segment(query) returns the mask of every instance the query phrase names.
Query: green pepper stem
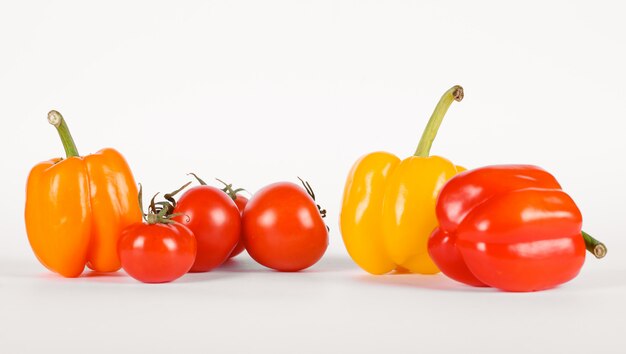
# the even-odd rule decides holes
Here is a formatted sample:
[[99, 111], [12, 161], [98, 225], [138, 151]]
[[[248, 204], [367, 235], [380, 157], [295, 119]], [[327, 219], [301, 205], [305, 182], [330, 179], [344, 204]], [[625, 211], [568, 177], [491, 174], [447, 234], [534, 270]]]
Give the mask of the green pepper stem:
[[587, 250], [591, 253], [598, 259], [603, 258], [607, 253], [607, 249], [605, 245], [601, 242], [597, 240], [590, 235], [584, 231], [581, 231], [585, 244]]
[[51, 110], [48, 114], [47, 118], [49, 123], [56, 128], [63, 145], [67, 158], [79, 156], [79, 153], [77, 149], [74, 141], [67, 125], [62, 115], [56, 110]]
[[431, 147], [444, 117], [448, 109], [454, 100], [455, 101], [460, 102], [464, 96], [464, 92], [462, 86], [456, 85], [445, 92], [439, 101], [432, 114], [423, 133], [415, 153], [414, 156], [429, 157]]

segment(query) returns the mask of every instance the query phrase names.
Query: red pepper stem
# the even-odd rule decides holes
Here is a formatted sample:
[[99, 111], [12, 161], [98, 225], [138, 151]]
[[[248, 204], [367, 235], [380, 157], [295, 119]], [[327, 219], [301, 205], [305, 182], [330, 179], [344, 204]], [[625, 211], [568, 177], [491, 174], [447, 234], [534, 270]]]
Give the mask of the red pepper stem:
[[598, 259], [603, 258], [607, 253], [607, 249], [605, 245], [601, 242], [597, 240], [590, 235], [584, 231], [581, 231], [583, 238], [585, 242], [586, 249], [591, 253]]
[[453, 101], [460, 102], [464, 96], [464, 92], [462, 86], [456, 85], [444, 93], [434, 110], [425, 128], [414, 156], [427, 157], [429, 156], [431, 147], [439, 128], [446, 113]]
[[79, 156], [79, 154], [74, 141], [67, 125], [62, 115], [56, 110], [51, 110], [48, 114], [47, 118], [49, 123], [56, 128], [63, 145], [67, 158]]

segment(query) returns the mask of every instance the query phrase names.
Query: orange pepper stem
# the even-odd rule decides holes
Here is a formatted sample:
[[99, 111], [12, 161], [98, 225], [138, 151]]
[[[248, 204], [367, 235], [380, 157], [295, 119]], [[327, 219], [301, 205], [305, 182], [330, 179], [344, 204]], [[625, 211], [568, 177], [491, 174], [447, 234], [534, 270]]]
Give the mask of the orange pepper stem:
[[427, 157], [429, 156], [431, 147], [444, 117], [448, 109], [454, 100], [455, 101], [460, 102], [464, 96], [464, 92], [462, 86], [456, 85], [445, 92], [440, 99], [431, 116], [423, 133], [415, 153], [414, 156]]
[[607, 254], [607, 249], [605, 245], [601, 242], [597, 240], [590, 235], [584, 231], [581, 231], [583, 238], [585, 242], [586, 249], [591, 253], [598, 259], [602, 258]]
[[48, 114], [47, 118], [49, 123], [56, 128], [63, 145], [67, 158], [79, 156], [79, 153], [77, 149], [74, 141], [67, 125], [62, 115], [56, 110], [51, 110]]

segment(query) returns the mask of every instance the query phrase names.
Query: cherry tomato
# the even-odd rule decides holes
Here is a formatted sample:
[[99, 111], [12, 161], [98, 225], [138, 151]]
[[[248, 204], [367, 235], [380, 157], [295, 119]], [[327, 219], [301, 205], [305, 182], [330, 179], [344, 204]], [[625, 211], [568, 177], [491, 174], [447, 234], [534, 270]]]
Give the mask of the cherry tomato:
[[173, 213], [178, 215], [171, 219], [188, 227], [196, 237], [198, 249], [195, 261], [190, 272], [204, 272], [209, 271], [219, 266], [228, 258], [240, 239], [241, 221], [240, 213], [235, 203], [226, 193], [216, 187], [201, 185], [190, 189], [181, 196], [174, 209]]
[[251, 257], [264, 266], [280, 271], [298, 271], [309, 267], [316, 263], [323, 255], [328, 245], [328, 232], [319, 210], [312, 196], [299, 186], [288, 182], [281, 182], [266, 186], [254, 195], [247, 204], [243, 214], [243, 237], [245, 246]]
[[188, 272], [195, 260], [197, 247], [194, 235], [187, 227], [178, 223], [164, 224], [160, 223], [154, 224], [137, 223], [124, 230], [118, 244], [118, 250], [122, 267], [130, 276], [140, 281], [148, 283], [160, 283], [173, 281]]
[[[238, 208], [241, 214], [242, 214], [248, 202], [248, 198], [245, 197], [239, 194], [236, 194], [236, 197], [234, 201]], [[229, 256], [229, 258], [231, 258], [236, 256], [242, 252], [245, 248], [242, 238], [240, 238], [240, 239], [236, 246], [233, 250]]]

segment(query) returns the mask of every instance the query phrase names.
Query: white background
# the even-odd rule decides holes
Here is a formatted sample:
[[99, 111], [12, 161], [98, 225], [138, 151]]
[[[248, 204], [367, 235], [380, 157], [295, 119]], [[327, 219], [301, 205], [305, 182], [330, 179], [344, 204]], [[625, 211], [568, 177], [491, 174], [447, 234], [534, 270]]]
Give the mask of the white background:
[[[2, 225], [0, 253], [0, 352], [180, 352], [358, 352], [362, 353], [507, 352], [626, 352], [625, 159], [626, 80], [625, 9], [618, 1], [491, 2], [479, 1], [271, 1], [101, 2], [26, 2], [0, 3], [0, 147], [2, 151]], [[244, 257], [219, 271], [187, 276], [170, 285], [143, 285], [123, 275], [66, 280], [50, 274], [37, 263], [28, 245], [23, 223], [24, 187], [28, 171], [35, 163], [64, 153], [57, 136], [45, 116], [53, 108], [64, 114], [83, 155], [109, 145], [123, 152], [148, 193], [171, 190], [189, 179], [184, 173], [193, 171], [208, 179], [217, 176], [253, 191], [278, 180], [308, 179], [329, 212], [330, 248], [323, 261], [303, 274], [272, 273]], [[467, 167], [504, 163], [536, 163], [552, 172], [583, 210], [585, 229], [609, 245], [609, 255], [602, 262], [589, 258], [580, 276], [562, 287], [541, 293], [517, 294], [472, 289], [438, 276], [369, 276], [354, 266], [343, 247], [337, 223], [344, 180], [352, 163], [364, 153], [381, 149], [410, 156], [439, 96], [455, 83], [465, 86], [465, 101], [451, 106], [432, 151]]]

